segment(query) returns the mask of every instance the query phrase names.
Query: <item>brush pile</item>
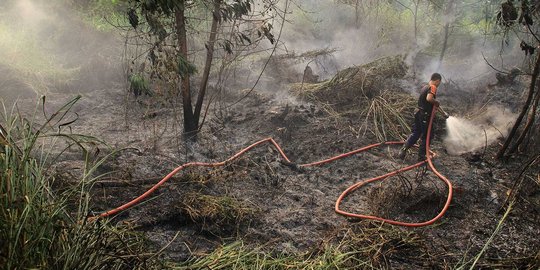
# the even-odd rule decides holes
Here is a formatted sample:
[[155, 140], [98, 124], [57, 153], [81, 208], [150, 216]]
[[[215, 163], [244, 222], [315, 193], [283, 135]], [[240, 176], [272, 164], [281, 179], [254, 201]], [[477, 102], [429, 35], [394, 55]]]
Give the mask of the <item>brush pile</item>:
[[407, 73], [408, 68], [402, 56], [395, 56], [382, 58], [362, 66], [350, 67], [339, 72], [331, 79], [323, 82], [314, 84], [304, 83], [293, 84], [290, 88], [292, 92], [317, 104], [324, 108], [329, 114], [338, 118], [347, 116], [352, 121], [360, 124], [356, 127], [351, 127], [357, 132], [358, 136], [373, 135], [377, 141], [400, 140], [410, 132], [409, 124], [412, 118], [412, 110], [415, 106], [415, 99], [408, 93], [395, 86], [395, 79], [402, 79]]
[[339, 107], [351, 105], [364, 98], [371, 99], [380, 95], [385, 90], [390, 79], [403, 78], [407, 73], [408, 68], [402, 56], [395, 56], [391, 57], [385, 57], [361, 66], [350, 67], [339, 72], [331, 79], [317, 84], [299, 83], [291, 85], [291, 91], [297, 95], [307, 97], [311, 99], [325, 101], [329, 102]]

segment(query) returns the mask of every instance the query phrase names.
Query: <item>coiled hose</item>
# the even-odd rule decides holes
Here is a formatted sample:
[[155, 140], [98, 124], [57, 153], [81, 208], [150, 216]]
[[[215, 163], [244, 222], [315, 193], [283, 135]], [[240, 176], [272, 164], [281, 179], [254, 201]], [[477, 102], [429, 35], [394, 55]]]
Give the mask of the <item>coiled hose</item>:
[[[350, 217], [376, 220], [395, 225], [410, 227], [416, 227], [427, 226], [432, 224], [443, 216], [447, 210], [452, 199], [452, 185], [450, 181], [439, 172], [432, 163], [432, 159], [435, 155], [430, 149], [430, 140], [432, 125], [437, 108], [434, 106], [429, 123], [427, 133], [426, 145], [427, 159], [412, 165], [390, 172], [386, 174], [359, 182], [346, 189], [338, 198], [335, 204], [335, 211], [339, 214]], [[448, 193], [446, 203], [438, 215], [428, 221], [416, 223], [403, 222], [369, 215], [351, 213], [340, 209], [340, 205], [343, 199], [355, 190], [370, 182], [380, 181], [403, 172], [408, 171], [421, 166], [427, 162], [430, 169], [440, 179], [446, 183], [448, 187]], [[267, 138], [256, 142], [238, 152], [229, 158], [221, 162], [212, 163], [198, 162], [190, 162], [182, 165], [173, 170], [161, 180], [141, 195], [131, 201], [111, 210], [102, 213], [97, 216], [91, 217], [91, 219], [110, 216], [125, 210], [141, 202], [172, 177], [179, 172], [189, 167], [219, 167], [227, 165], [255, 147], [265, 143], [269, 143], [275, 147], [283, 159], [288, 163], [292, 163], [277, 142], [272, 138]], [[342, 154], [327, 159], [306, 164], [300, 164], [299, 167], [309, 167], [322, 165], [362, 152], [384, 145], [401, 145], [405, 142], [392, 141], [373, 144]]]

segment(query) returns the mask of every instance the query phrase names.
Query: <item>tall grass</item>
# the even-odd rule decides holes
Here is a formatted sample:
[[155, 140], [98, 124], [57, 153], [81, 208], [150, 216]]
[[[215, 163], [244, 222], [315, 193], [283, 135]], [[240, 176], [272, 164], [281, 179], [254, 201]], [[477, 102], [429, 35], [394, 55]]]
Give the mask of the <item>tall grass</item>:
[[[95, 170], [105, 159], [87, 160], [83, 175], [71, 185], [62, 183], [62, 192], [51, 187], [56, 179], [47, 170], [49, 164], [48, 160], [55, 156], [45, 151], [53, 149], [53, 145], [64, 139], [71, 140], [68, 145], [75, 143], [84, 148], [83, 142], [76, 140], [81, 137], [88, 139], [89, 137], [60, 133], [63, 120], [78, 99], [78, 97], [64, 106], [41, 124], [37, 124], [36, 113], [30, 120], [4, 110], [0, 146], [0, 269], [147, 269], [156, 268], [155, 256], [147, 252], [143, 236], [126, 226], [115, 226], [106, 221], [89, 222], [87, 218], [89, 211], [89, 190], [96, 178]], [[84, 153], [89, 158], [89, 151]]]

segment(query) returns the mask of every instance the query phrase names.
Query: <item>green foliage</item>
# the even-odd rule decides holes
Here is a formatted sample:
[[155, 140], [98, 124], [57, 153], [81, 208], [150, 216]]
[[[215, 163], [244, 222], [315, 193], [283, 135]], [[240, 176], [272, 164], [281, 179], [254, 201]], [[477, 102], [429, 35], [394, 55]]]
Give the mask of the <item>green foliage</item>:
[[177, 61], [178, 59], [178, 73], [183, 77], [192, 75], [196, 73], [198, 71], [197, 70], [196, 66], [189, 62], [188, 60], [181, 56], [178, 56]]
[[129, 76], [130, 90], [137, 96], [138, 96], [143, 94], [152, 96], [152, 92], [149, 86], [149, 82], [145, 79], [143, 75], [139, 74], [133, 74]]
[[[249, 14], [249, 12], [251, 12], [253, 0], [237, 0], [229, 4], [225, 2], [225, 4], [221, 9], [220, 11], [219, 22], [224, 21], [231, 21], [235, 19], [238, 19], [245, 15]], [[216, 16], [215, 13], [214, 16]]]
[[[115, 31], [118, 25], [125, 25], [127, 21], [124, 15], [126, 8], [127, 0], [95, 0], [85, 1], [73, 0], [80, 2], [79, 13], [81, 18], [95, 29], [99, 31], [108, 32]], [[59, 0], [63, 2], [65, 0]]]
[[[151, 39], [158, 39], [151, 41], [155, 44], [150, 51], [149, 56], [153, 64], [157, 63], [153, 56], [155, 56], [154, 49], [159, 49], [173, 44], [176, 31], [176, 26], [174, 14], [176, 10], [182, 10], [185, 14], [187, 20], [186, 25], [191, 29], [187, 29], [189, 39], [188, 43], [204, 44], [206, 36], [201, 37], [200, 33], [206, 33], [209, 26], [203, 18], [211, 16], [220, 23], [229, 22], [239, 19], [252, 12], [254, 1], [250, 0], [222, 1], [223, 0], [206, 2], [198, 1], [190, 2], [189, 4], [185, 1], [161, 0], [131, 0], [125, 16], [133, 28], [143, 32]], [[224, 39], [218, 43], [227, 53], [231, 54], [235, 45], [250, 45], [255, 39], [250, 34], [239, 32], [235, 32], [230, 35], [230, 40]], [[178, 72], [181, 76], [189, 76], [197, 72], [196, 66], [187, 60], [175, 55], [177, 64]], [[274, 44], [275, 39], [272, 33], [272, 25], [268, 23], [263, 23], [257, 31], [258, 38], [264, 37]], [[220, 6], [218, 13], [211, 9], [210, 3], [214, 4], [218, 3]], [[167, 62], [167, 59], [162, 59], [163, 62]]]
[[[177, 9], [185, 9], [187, 5], [186, 1], [168, 0], [133, 0], [135, 8], [140, 8], [143, 14], [151, 13], [152, 14], [159, 14], [167, 16], [171, 16], [175, 11]], [[252, 9], [253, 0], [238, 0], [230, 2], [219, 0], [222, 4], [222, 8], [220, 9], [219, 14], [212, 14], [219, 19], [219, 22], [226, 21], [230, 21], [241, 17], [248, 14]]]
[[181, 1], [175, 0], [133, 0], [132, 2], [134, 7], [140, 8], [143, 13], [150, 13], [163, 14], [167, 16], [171, 16], [174, 12], [176, 8], [184, 9], [186, 0], [179, 0]]

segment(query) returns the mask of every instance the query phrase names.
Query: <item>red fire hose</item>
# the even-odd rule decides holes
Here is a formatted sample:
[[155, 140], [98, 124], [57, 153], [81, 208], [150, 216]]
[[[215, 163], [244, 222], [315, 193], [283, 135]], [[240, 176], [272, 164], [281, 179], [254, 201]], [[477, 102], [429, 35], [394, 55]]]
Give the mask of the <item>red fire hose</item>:
[[[447, 210], [451, 202], [453, 194], [453, 190], [452, 183], [435, 168], [432, 162], [434, 156], [430, 150], [430, 140], [433, 120], [438, 107], [434, 106], [431, 115], [428, 126], [426, 141], [426, 153], [431, 153], [426, 155], [428, 159], [417, 163], [380, 176], [359, 182], [346, 189], [338, 198], [335, 204], [335, 211], [340, 214], [345, 216], [359, 218], [377, 220], [385, 222], [390, 224], [409, 227], [418, 227], [431, 225], [443, 216]], [[339, 208], [342, 201], [348, 194], [366, 184], [377, 181], [383, 180], [387, 178], [423, 165], [427, 162], [429, 167], [435, 174], [438, 178], [445, 182], [448, 187], [448, 193], [446, 202], [439, 214], [434, 217], [430, 220], [423, 222], [414, 223], [397, 221], [369, 215], [357, 214], [344, 211]], [[400, 142], [402, 145], [404, 142]]]
[[[383, 221], [390, 224], [402, 226], [413, 227], [427, 226], [432, 224], [444, 215], [450, 204], [452, 197], [452, 185], [450, 181], [436, 170], [431, 160], [435, 155], [430, 150], [430, 138], [433, 119], [437, 108], [434, 106], [428, 126], [426, 151], [429, 153], [426, 160], [417, 163], [380, 176], [359, 182], [346, 189], [338, 198], [335, 205], [335, 211], [340, 214], [345, 216]], [[374, 216], [351, 213], [341, 210], [339, 207], [343, 199], [353, 191], [368, 183], [379, 181], [398, 174], [419, 167], [427, 162], [430, 169], [443, 181], [448, 185], [448, 194], [446, 202], [440, 213], [430, 220], [418, 223], [411, 223], [392, 220]], [[265, 143], [270, 143], [275, 147], [286, 162], [292, 163], [274, 139], [270, 138], [266, 138], [250, 145], [229, 158], [221, 162], [214, 163], [192, 162], [181, 165], [172, 171], [161, 180], [148, 190], [138, 197], [129, 202], [114, 209], [110, 210], [92, 218], [105, 217], [116, 214], [133, 206], [139, 203], [146, 198], [173, 176], [185, 168], [197, 166], [202, 167], [218, 167], [223, 166], [235, 160], [245, 153], [259, 145]], [[332, 162], [383, 145], [399, 145], [405, 142], [384, 142], [370, 145], [327, 159], [297, 166], [306, 167], [316, 166]]]

